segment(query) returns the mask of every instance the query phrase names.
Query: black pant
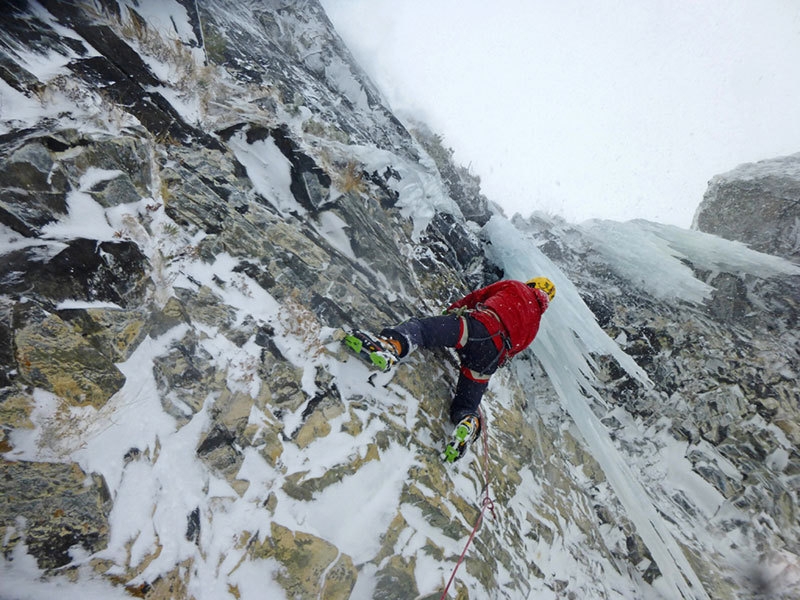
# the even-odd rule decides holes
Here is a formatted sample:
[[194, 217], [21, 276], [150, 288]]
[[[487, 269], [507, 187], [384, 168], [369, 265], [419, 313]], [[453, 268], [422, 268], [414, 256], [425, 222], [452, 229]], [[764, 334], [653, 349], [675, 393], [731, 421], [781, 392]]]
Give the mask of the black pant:
[[[470, 316], [465, 316], [468, 338], [466, 344], [456, 352], [460, 355], [462, 369], [458, 379], [450, 408], [450, 418], [453, 423], [457, 423], [467, 415], [478, 415], [478, 406], [487, 387], [489, 376], [497, 370], [500, 352], [483, 324]], [[380, 335], [406, 341], [415, 346], [426, 348], [445, 347], [456, 348], [462, 336], [462, 317], [454, 315], [447, 315], [420, 319], [413, 318], [393, 328], [384, 329]], [[486, 381], [476, 381], [464, 373], [465, 368], [483, 376]]]

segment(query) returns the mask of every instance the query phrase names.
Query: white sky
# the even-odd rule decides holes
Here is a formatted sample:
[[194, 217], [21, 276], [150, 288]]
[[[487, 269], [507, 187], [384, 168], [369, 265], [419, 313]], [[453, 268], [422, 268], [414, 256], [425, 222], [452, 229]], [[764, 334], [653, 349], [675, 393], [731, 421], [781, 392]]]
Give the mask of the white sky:
[[340, 34], [400, 117], [410, 114], [428, 123], [455, 151], [456, 160], [481, 176], [483, 192], [510, 214], [543, 210], [576, 223], [589, 218], [624, 220], [639, 218], [688, 227], [711, 177], [743, 163], [800, 152], [800, 1], [792, 0], [421, 0], [321, 0]]

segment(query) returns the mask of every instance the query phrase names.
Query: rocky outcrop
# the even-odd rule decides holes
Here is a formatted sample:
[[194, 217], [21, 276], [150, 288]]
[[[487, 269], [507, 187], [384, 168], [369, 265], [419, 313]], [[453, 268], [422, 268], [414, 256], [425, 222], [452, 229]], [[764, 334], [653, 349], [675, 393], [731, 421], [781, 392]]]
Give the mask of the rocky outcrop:
[[742, 165], [731, 171], [713, 178], [694, 217], [693, 228], [732, 240], [740, 241], [759, 251], [785, 257], [796, 262], [800, 262], [800, 153], [789, 156]]
[[349, 597], [358, 575], [350, 557], [339, 553], [336, 547], [312, 535], [300, 532], [296, 533], [273, 523], [269, 537], [261, 544], [256, 543], [251, 548], [250, 553], [253, 559], [265, 559], [274, 558], [286, 567], [286, 572], [280, 576], [278, 581], [287, 592], [295, 597], [310, 598], [327, 598], [345, 600]]
[[73, 559], [71, 552], [78, 546], [88, 553], [98, 552], [106, 546], [109, 533], [108, 516], [111, 504], [109, 494], [102, 477], [88, 477], [77, 464], [63, 463], [10, 462], [0, 459], [0, 533], [3, 537], [4, 552], [10, 552], [23, 538], [30, 553], [35, 556], [41, 568], [52, 569], [69, 564]]

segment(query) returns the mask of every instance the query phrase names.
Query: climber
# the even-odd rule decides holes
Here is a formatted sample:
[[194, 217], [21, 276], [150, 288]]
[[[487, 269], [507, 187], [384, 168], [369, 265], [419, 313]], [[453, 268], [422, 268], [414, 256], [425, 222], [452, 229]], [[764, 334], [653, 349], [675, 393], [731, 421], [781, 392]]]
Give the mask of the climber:
[[546, 277], [536, 277], [524, 283], [513, 280], [502, 280], [472, 292], [449, 306], [441, 317], [413, 318], [395, 327], [382, 329], [378, 339], [385, 348], [399, 360], [404, 359], [417, 348], [450, 347], [456, 349], [461, 360], [460, 373], [450, 408], [450, 419], [456, 426], [457, 439], [451, 461], [461, 457], [469, 444], [478, 436], [481, 426], [478, 407], [492, 374], [509, 359], [529, 346], [537, 334], [541, 317], [555, 295], [555, 285]]

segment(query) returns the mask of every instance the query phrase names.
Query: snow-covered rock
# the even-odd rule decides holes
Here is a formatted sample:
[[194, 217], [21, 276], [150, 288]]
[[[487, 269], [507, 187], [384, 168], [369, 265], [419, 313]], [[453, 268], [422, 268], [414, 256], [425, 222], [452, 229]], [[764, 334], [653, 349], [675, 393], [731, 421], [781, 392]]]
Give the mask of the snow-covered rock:
[[718, 235], [727, 239], [740, 241], [759, 251], [784, 257], [796, 263], [800, 262], [800, 153], [788, 156], [742, 165], [726, 173], [712, 178], [707, 191], [694, 217], [693, 228]]
[[[792, 598], [800, 591], [797, 478], [800, 471], [798, 409], [797, 266], [716, 236], [643, 222], [571, 225], [541, 215], [509, 221], [480, 193], [478, 181], [455, 164], [436, 136], [417, 123], [411, 133], [389, 110], [344, 46], [317, 2], [109, 1], [87, 6], [49, 0], [10, 7], [0, 30], [0, 538], [0, 595], [12, 597], [149, 598], [440, 598], [477, 521], [483, 520], [448, 593], [462, 598]], [[532, 348], [493, 378], [484, 405], [488, 434], [469, 457], [449, 468], [439, 458], [457, 364], [449, 352], [421, 352], [389, 374], [371, 372], [336, 342], [336, 329], [355, 325], [373, 329], [419, 314], [436, 314], [460, 294], [501, 277], [526, 278], [539, 274], [551, 276], [559, 290]]]

